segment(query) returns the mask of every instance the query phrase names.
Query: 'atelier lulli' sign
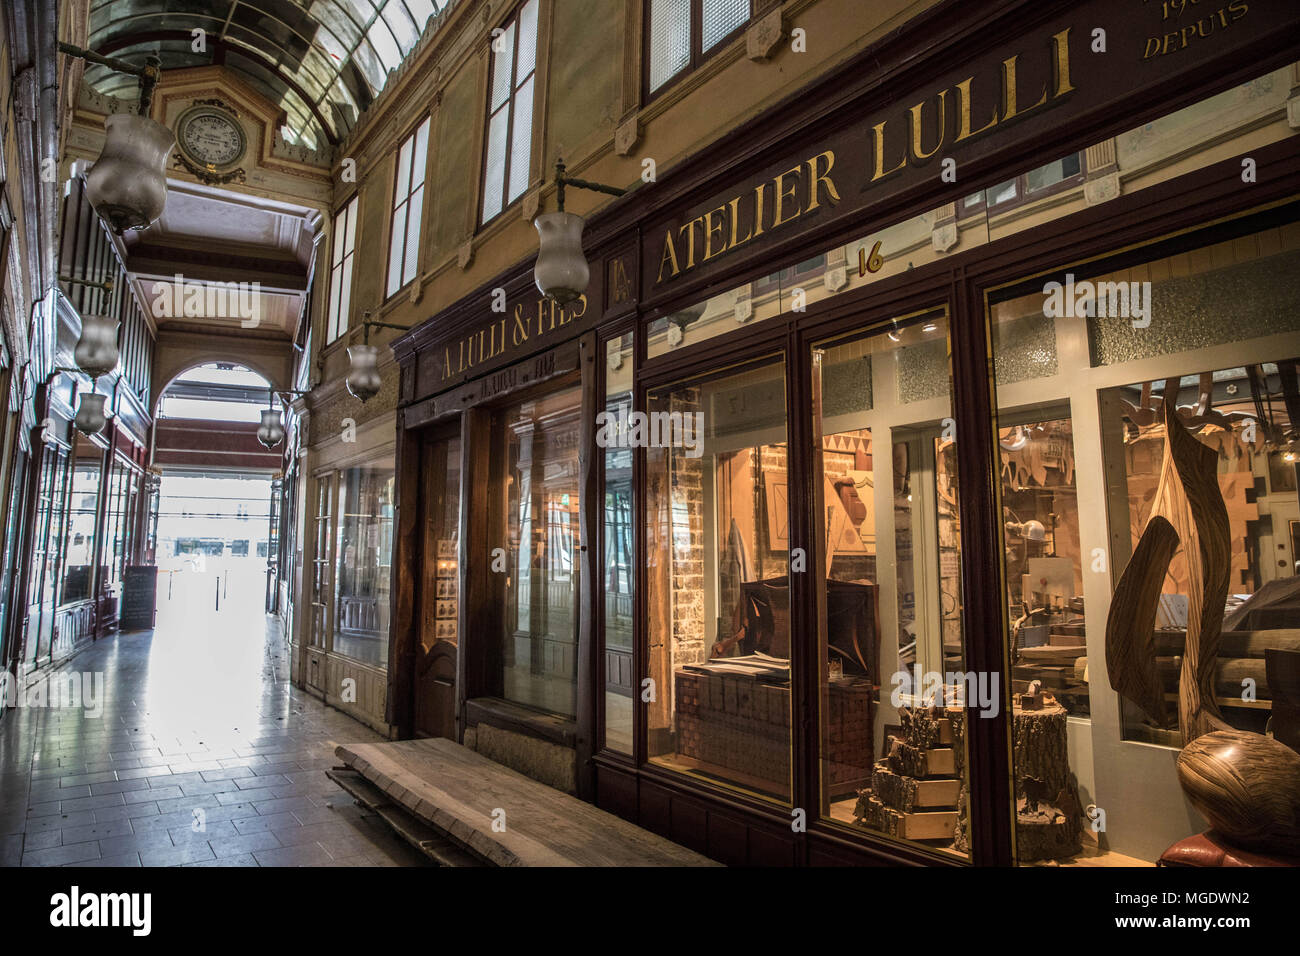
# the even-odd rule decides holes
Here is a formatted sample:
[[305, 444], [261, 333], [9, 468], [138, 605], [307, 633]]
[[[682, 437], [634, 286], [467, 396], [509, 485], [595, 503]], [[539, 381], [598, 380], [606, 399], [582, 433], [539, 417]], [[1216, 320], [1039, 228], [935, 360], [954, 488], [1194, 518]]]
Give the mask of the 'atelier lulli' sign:
[[[1032, 36], [1012, 40], [921, 90], [832, 133], [804, 153], [774, 163], [711, 200], [650, 223], [643, 231], [641, 265], [645, 305], [668, 296], [678, 279], [720, 275], [743, 267], [773, 244], [826, 230], [835, 222], [931, 181], [939, 184], [942, 159], [961, 164], [1013, 152], [1029, 138], [1063, 128], [1094, 110], [1109, 116], [1119, 102], [1145, 88], [1162, 88], [1193, 66], [1204, 66], [1207, 59], [1238, 57], [1262, 38], [1276, 37], [1300, 20], [1293, 0], [1224, 0], [1225, 9], [1208, 30], [1192, 22], [1192, 13], [1212, 5], [1165, 4], [1135, 12], [1132, 0], [1091, 0], [1058, 17]], [[1151, 34], [1202, 37], [1202, 59], [1151, 56]], [[947, 188], [954, 198], [961, 194], [962, 171], [954, 164]], [[1185, 9], [1188, 23], [1176, 22], [1178, 9]]]

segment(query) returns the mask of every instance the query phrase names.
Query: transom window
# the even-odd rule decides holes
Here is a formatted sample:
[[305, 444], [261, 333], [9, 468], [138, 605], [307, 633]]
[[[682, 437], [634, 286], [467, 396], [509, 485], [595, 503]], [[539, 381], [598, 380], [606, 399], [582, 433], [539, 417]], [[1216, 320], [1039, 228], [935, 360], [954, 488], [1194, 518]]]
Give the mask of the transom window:
[[354, 196], [342, 210], [335, 216], [333, 229], [327, 338], [327, 342], [333, 342], [348, 328], [356, 227], [357, 197]]
[[386, 296], [390, 296], [413, 279], [417, 271], [418, 249], [424, 192], [429, 126], [430, 120], [426, 117], [416, 130], [403, 143], [398, 153], [391, 224]]
[[675, 77], [696, 67], [725, 40], [747, 23], [751, 15], [751, 0], [648, 0], [648, 25], [649, 47], [647, 56], [648, 90], [653, 94]]
[[481, 222], [487, 223], [520, 196], [528, 185], [530, 171], [535, 79], [538, 0], [529, 0], [507, 24], [493, 32], [491, 82], [488, 107], [487, 140]]

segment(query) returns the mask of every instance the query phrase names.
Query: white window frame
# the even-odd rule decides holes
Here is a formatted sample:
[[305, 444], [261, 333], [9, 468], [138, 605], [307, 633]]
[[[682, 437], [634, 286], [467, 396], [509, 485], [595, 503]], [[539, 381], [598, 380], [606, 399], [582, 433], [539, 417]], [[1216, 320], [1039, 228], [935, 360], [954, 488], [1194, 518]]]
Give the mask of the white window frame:
[[430, 118], [426, 116], [416, 129], [404, 140], [396, 154], [395, 182], [390, 223], [386, 297], [391, 297], [415, 278], [419, 271], [418, 254], [428, 160], [428, 141]]
[[332, 343], [347, 331], [349, 325], [354, 256], [357, 224], [356, 220], [359, 197], [354, 195], [344, 207], [335, 215], [331, 243], [331, 259], [326, 344]]
[[[488, 82], [487, 119], [484, 132], [483, 181], [480, 191], [480, 224], [486, 224], [514, 203], [527, 189], [531, 174], [533, 129], [536, 118], [537, 82], [537, 66], [540, 58], [539, 37], [540, 0], [526, 0], [501, 27], [493, 31]], [[491, 178], [488, 162], [493, 136], [494, 121], [500, 116], [504, 121], [504, 157], [500, 181]], [[531, 19], [532, 65], [524, 77], [518, 76], [519, 54], [523, 31], [520, 25]], [[499, 103], [494, 103], [497, 75], [501, 59], [508, 54], [510, 76], [507, 94]], [[514, 163], [515, 143], [521, 133], [528, 138], [527, 168], [522, 171], [522, 179], [516, 183], [518, 170]], [[528, 110], [527, 129], [518, 129], [519, 108], [524, 103]]]

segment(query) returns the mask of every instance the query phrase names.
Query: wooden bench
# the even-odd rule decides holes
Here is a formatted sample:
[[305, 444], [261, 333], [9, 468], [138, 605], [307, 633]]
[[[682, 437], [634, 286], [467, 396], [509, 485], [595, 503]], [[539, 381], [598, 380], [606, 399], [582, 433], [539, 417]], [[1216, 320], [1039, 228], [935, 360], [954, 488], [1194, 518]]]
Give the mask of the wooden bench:
[[[405, 741], [339, 745], [335, 752], [348, 768], [329, 775], [377, 812], [386, 801], [364, 797], [349, 773], [362, 776], [370, 794], [382, 793], [400, 811], [382, 814], [403, 835], [444, 865], [465, 865], [470, 861], [499, 866], [715, 866], [719, 864], [583, 801], [524, 776], [448, 739], [433, 738]], [[431, 831], [447, 842], [430, 839]], [[453, 844], [456, 852], [447, 853], [447, 843]]]

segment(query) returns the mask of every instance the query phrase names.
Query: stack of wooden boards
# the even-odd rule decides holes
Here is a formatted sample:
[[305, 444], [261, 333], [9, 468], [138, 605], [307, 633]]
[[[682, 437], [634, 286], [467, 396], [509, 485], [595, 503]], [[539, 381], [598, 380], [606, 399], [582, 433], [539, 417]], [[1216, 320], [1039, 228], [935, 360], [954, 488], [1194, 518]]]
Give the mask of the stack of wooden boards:
[[964, 747], [964, 711], [960, 706], [900, 708], [901, 736], [889, 735], [886, 756], [875, 764], [870, 788], [859, 791], [854, 822], [896, 837], [964, 849], [967, 841], [966, 796], [963, 779]]
[[1047, 644], [1031, 647], [1022, 647], [1017, 650], [1018, 659], [1013, 671], [1014, 690], [1021, 693], [1029, 683], [1037, 679], [1043, 688], [1050, 691], [1074, 716], [1089, 715], [1088, 683], [1086, 679], [1087, 652], [1084, 625], [1080, 623], [1051, 624]]

